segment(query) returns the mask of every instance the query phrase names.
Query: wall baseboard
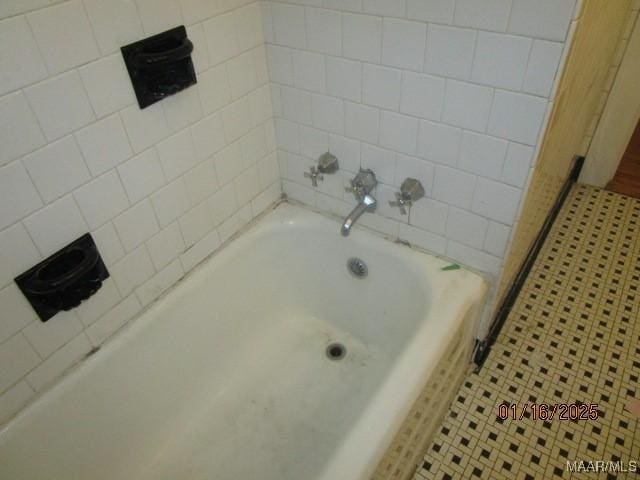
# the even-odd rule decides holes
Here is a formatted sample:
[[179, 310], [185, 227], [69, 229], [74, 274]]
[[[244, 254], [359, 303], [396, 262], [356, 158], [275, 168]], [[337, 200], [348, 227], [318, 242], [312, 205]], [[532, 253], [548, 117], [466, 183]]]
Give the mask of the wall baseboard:
[[555, 203], [549, 212], [541, 229], [531, 247], [521, 267], [517, 273], [498, 310], [492, 323], [487, 336], [484, 340], [479, 341], [476, 347], [473, 360], [476, 365], [476, 373], [481, 369], [505, 323], [528, 275], [531, 270], [544, 243], [568, 195], [579, 176], [586, 158], [582, 156], [576, 156], [569, 175], [565, 181]]

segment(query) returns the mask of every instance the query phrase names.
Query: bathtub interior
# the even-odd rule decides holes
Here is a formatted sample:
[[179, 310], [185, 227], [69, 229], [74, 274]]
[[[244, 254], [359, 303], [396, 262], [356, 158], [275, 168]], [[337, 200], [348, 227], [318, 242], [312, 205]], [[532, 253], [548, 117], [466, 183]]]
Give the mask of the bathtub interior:
[[[259, 223], [230, 244], [146, 312], [136, 323], [13, 421], [0, 434], [0, 478], [30, 479], [111, 478], [169, 479], [178, 478], [202, 479], [214, 477], [221, 480], [243, 478], [285, 479], [316, 478], [361, 417], [363, 406], [375, 395], [429, 313], [434, 291], [423, 270], [436, 270], [447, 263], [411, 251], [357, 230], [347, 241], [326, 228], [336, 229], [335, 221], [309, 222], [307, 212], [285, 203], [275, 210], [269, 229]], [[369, 276], [356, 280], [347, 272], [346, 259], [355, 255], [368, 262]], [[335, 363], [324, 356], [325, 347], [336, 340], [348, 348], [346, 359]]]

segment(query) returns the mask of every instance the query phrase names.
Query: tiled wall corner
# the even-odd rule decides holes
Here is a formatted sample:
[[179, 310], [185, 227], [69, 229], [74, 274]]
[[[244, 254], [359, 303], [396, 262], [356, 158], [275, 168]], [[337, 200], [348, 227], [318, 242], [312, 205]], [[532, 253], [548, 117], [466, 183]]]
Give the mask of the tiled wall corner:
[[[286, 0], [262, 2], [265, 40], [274, 106], [276, 136], [284, 190], [291, 198], [341, 216], [356, 203], [343, 187], [361, 166], [374, 169], [378, 177], [377, 197], [380, 203], [375, 215], [363, 215], [361, 222], [387, 234], [401, 238], [479, 270], [495, 279], [499, 274], [551, 97], [569, 26], [576, 7], [575, 0], [531, 2], [524, 0], [477, 1], [473, 0], [354, 2]], [[418, 202], [406, 217], [387, 204], [407, 176], [422, 179], [428, 197]], [[341, 171], [313, 188], [303, 174], [327, 148], [339, 157]]]
[[[102, 342], [281, 195], [281, 189], [260, 1], [122, 0], [17, 1], [7, 0], [0, 3], [0, 259], [0, 423], [95, 346]], [[112, 276], [98, 293], [75, 310], [58, 315], [45, 324], [40, 322], [13, 282], [14, 277], [88, 230], [92, 233]], [[183, 23], [195, 47], [193, 55], [199, 83], [145, 110], [139, 109], [118, 47]]]

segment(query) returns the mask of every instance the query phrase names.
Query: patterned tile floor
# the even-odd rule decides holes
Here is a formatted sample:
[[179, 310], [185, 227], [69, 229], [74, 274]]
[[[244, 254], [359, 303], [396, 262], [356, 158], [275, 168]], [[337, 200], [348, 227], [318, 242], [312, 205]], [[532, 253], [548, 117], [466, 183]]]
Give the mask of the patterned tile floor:
[[[466, 377], [414, 480], [439, 479], [589, 479], [640, 478], [640, 432], [638, 417], [626, 409], [640, 394], [640, 200], [578, 184], [570, 194], [483, 369]], [[552, 420], [535, 419], [530, 404], [584, 404], [588, 406], [557, 409]], [[572, 418], [590, 405], [597, 404], [592, 413], [597, 419], [559, 420], [561, 412]], [[569, 471], [567, 461], [613, 461], [607, 465], [583, 463], [581, 472]], [[512, 419], [514, 411], [506, 408], [509, 419], [499, 420], [499, 404], [514, 405], [517, 419]], [[604, 467], [620, 468], [629, 471], [601, 473]], [[633, 460], [638, 462], [638, 473], [631, 473]], [[599, 468], [600, 473], [583, 471]]]

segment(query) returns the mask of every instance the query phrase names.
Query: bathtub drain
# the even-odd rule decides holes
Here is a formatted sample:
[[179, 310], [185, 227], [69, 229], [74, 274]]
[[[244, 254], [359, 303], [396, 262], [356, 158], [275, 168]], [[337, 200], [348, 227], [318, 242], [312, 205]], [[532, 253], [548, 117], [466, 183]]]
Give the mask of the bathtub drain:
[[331, 343], [326, 349], [326, 356], [331, 360], [335, 361], [340, 360], [345, 357], [346, 353], [346, 347], [339, 343]]
[[350, 257], [347, 262], [347, 266], [349, 271], [354, 277], [359, 278], [363, 278], [367, 276], [368, 272], [368, 268], [364, 261], [356, 257]]

